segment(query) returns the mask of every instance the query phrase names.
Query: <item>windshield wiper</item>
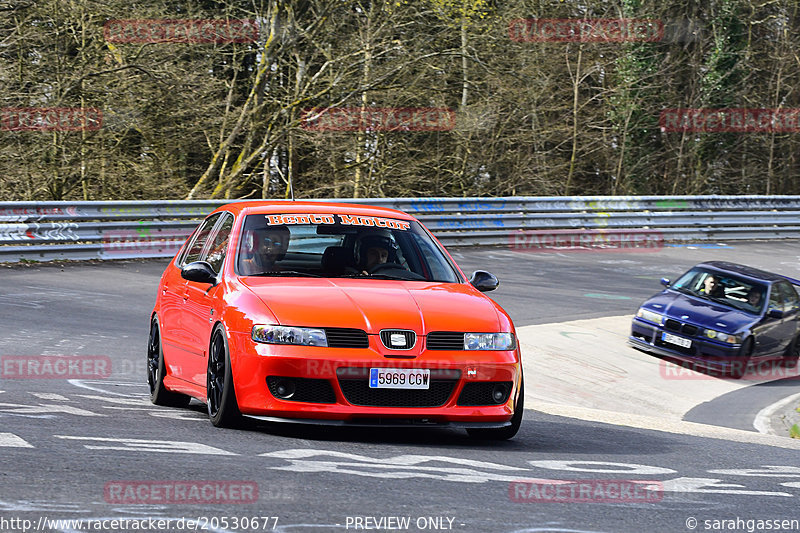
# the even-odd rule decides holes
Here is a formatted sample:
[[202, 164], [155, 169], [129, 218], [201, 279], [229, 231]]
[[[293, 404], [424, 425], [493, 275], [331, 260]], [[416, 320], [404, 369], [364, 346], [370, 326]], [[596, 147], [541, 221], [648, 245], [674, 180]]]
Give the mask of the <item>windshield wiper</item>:
[[695, 296], [699, 296], [696, 293], [684, 287], [676, 287], [672, 286], [674, 287], [669, 287], [679, 292], [690, 295]]
[[[369, 274], [355, 273], [353, 274], [347, 274], [338, 276], [336, 277], [343, 278], [368, 279], [400, 280], [403, 281], [426, 281], [424, 277], [420, 276], [419, 278], [415, 277], [402, 276], [398, 276], [387, 274], [380, 273], [374, 274]], [[420, 274], [414, 274], [418, 276]]]
[[418, 277], [399, 276], [395, 276], [387, 274], [378, 274], [373, 274], [367, 277], [381, 279], [399, 280], [406, 281], [428, 281], [424, 277], [418, 274], [411, 273]]
[[413, 280], [413, 278], [389, 275], [390, 274], [371, 274], [373, 275], [365, 276], [365, 278], [381, 279], [394, 280], [402, 280], [404, 281]]
[[319, 275], [311, 273], [291, 270], [286, 270], [282, 271], [270, 271], [262, 272], [257, 274], [253, 274], [253, 276], [270, 276], [279, 277], [284, 276], [291, 277], [289, 276], [310, 277], [323, 277]]

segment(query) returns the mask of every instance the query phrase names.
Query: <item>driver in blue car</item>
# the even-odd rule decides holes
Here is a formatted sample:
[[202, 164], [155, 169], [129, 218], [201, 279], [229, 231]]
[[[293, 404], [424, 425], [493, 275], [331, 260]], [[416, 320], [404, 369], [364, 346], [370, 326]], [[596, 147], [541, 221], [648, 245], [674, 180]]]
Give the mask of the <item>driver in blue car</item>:
[[703, 284], [704, 285], [700, 292], [712, 297], [719, 298], [725, 297], [724, 289], [717, 279], [713, 275], [709, 275], [704, 279]]

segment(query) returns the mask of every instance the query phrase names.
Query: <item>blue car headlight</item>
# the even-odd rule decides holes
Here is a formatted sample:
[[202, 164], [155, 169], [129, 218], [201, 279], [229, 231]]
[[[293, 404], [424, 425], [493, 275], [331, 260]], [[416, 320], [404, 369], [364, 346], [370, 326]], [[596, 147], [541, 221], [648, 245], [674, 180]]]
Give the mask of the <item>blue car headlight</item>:
[[493, 350], [498, 351], [511, 350], [515, 348], [515, 339], [513, 334], [509, 333], [466, 333], [464, 337], [464, 350]]
[[663, 325], [663, 315], [642, 307], [637, 312], [636, 316], [642, 319], [659, 325]]
[[327, 338], [324, 330], [315, 328], [307, 328], [286, 326], [270, 325], [253, 325], [251, 336], [255, 342], [274, 344], [283, 344], [328, 347]]
[[740, 335], [733, 335], [726, 333], [710, 329], [704, 329], [704, 334], [707, 338], [721, 341], [726, 343], [733, 344], [740, 344], [742, 339]]

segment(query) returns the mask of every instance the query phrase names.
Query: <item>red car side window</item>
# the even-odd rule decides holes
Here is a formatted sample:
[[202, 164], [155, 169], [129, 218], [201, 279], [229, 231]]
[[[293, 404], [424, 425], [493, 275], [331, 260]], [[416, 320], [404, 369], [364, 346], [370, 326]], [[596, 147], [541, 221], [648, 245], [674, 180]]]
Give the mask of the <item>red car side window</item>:
[[195, 236], [194, 240], [189, 246], [188, 250], [180, 264], [181, 267], [189, 263], [199, 260], [208, 238], [218, 219], [221, 214], [217, 213], [207, 218], [202, 224]]
[[202, 259], [208, 262], [212, 267], [215, 272], [219, 273], [222, 267], [226, 254], [229, 239], [233, 224], [233, 216], [227, 214], [215, 234], [205, 254]]

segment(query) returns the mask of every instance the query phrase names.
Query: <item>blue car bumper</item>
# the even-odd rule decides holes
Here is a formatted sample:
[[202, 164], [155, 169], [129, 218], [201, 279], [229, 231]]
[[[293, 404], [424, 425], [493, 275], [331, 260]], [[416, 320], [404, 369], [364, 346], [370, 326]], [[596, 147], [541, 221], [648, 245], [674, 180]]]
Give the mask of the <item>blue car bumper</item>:
[[[745, 362], [740, 353], [741, 344], [722, 344], [698, 335], [688, 335], [682, 332], [668, 330], [663, 327], [640, 319], [635, 317], [632, 322], [631, 336], [629, 338], [629, 344], [634, 347], [650, 353], [687, 362], [702, 368], [724, 372], [736, 371]], [[687, 347], [664, 341], [664, 333], [670, 334], [685, 340], [691, 341], [691, 345]], [[702, 328], [698, 327], [697, 332], [701, 334]]]

